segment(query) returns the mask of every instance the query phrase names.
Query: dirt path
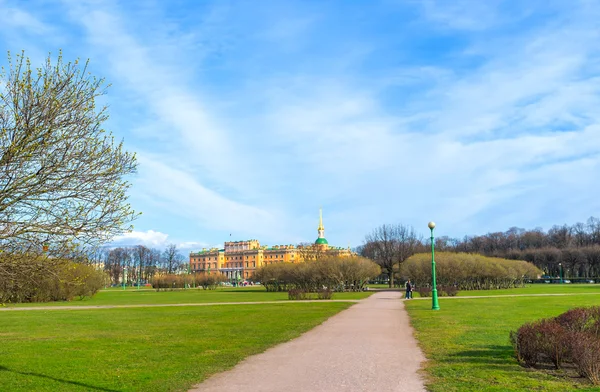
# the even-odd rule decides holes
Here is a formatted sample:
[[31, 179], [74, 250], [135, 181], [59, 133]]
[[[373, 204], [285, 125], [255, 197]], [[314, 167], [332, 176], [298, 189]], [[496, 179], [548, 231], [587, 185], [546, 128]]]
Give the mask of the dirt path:
[[347, 391], [409, 391], [414, 392], [425, 391], [422, 380], [417, 372], [425, 358], [417, 345], [399, 292], [379, 292], [329, 319], [321, 325], [293, 340], [270, 349], [263, 353], [249, 357], [229, 371], [215, 375], [193, 389], [194, 392], [236, 392], [247, 390], [266, 392], [324, 391], [328, 392]]

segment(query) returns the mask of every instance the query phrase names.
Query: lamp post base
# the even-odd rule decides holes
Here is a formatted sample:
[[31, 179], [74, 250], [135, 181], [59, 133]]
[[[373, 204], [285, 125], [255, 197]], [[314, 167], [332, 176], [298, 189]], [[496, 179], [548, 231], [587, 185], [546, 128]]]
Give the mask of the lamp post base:
[[433, 289], [432, 292], [432, 310], [440, 310], [439, 303], [438, 305], [438, 300], [437, 289]]

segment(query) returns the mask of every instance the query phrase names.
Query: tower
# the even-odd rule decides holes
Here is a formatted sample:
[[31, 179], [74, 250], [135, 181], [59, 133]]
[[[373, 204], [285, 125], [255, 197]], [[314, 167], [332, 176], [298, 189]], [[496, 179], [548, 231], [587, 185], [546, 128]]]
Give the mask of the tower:
[[328, 247], [328, 243], [324, 236], [324, 229], [322, 215], [322, 209], [320, 209], [319, 223], [318, 230], [318, 237], [316, 241], [315, 240], [315, 245], [318, 245], [324, 247]]

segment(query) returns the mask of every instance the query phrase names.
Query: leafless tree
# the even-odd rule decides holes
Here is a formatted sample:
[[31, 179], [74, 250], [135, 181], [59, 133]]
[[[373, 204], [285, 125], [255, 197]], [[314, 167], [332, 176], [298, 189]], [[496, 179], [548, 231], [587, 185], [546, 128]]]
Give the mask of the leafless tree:
[[394, 269], [415, 253], [422, 245], [421, 239], [417, 235], [412, 227], [401, 225], [392, 225], [384, 224], [373, 230], [374, 231], [366, 236], [363, 244], [360, 248], [360, 254], [373, 260], [382, 268], [389, 278], [389, 287], [393, 287], [394, 283]]
[[183, 263], [184, 259], [183, 255], [179, 252], [175, 244], [169, 244], [165, 250], [163, 254], [164, 259], [167, 272], [170, 274], [180, 269]]

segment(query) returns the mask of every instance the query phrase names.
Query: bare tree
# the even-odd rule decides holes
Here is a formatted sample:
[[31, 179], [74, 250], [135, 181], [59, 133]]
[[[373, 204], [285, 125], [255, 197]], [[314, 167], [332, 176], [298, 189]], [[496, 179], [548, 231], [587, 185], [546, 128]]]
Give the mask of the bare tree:
[[389, 225], [385, 224], [373, 230], [371, 234], [367, 235], [363, 244], [359, 249], [362, 256], [372, 259], [382, 268], [389, 278], [389, 287], [393, 287], [394, 283], [394, 269], [415, 253], [422, 243], [412, 227], [405, 226], [400, 224], [396, 225]]
[[44, 241], [50, 241], [53, 250], [104, 242], [116, 235], [131, 229], [130, 223], [137, 215], [127, 203], [127, 191], [130, 185], [124, 178], [136, 171], [136, 155], [125, 151], [122, 143], [115, 144], [113, 136], [102, 128], [108, 117], [105, 107], [96, 108], [96, 99], [105, 93], [104, 80], [91, 77], [86, 64], [81, 65], [78, 61], [65, 63], [60, 54], [54, 63], [50, 55], [43, 66], [32, 70], [29, 60], [21, 53], [14, 62], [9, 55], [9, 68], [0, 70], [0, 243], [4, 250], [27, 251], [40, 250]]
[[167, 272], [170, 274], [180, 269], [184, 259], [183, 255], [177, 250], [177, 246], [174, 244], [169, 244], [165, 250], [163, 256]]
[[138, 282], [144, 279], [144, 270], [148, 267], [151, 262], [151, 250], [143, 245], [138, 245], [133, 249], [133, 253], [136, 266], [136, 272], [135, 277]]

